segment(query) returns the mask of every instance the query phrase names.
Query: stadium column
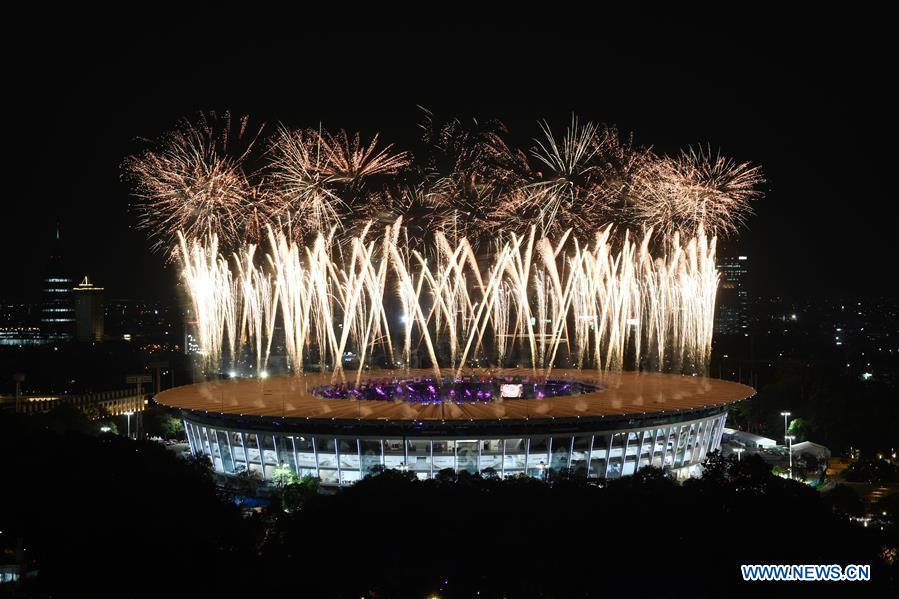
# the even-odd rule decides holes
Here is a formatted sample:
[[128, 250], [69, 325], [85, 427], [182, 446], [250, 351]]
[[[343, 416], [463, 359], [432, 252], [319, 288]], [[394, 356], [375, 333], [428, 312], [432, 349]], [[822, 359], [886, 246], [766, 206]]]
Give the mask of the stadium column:
[[[201, 430], [205, 438], [205, 445], [207, 452], [211, 459], [213, 455], [212, 450], [212, 445], [209, 439], [208, 430], [206, 426], [203, 426]], [[213, 466], [214, 468], [214, 461]]]
[[190, 430], [190, 426], [185, 418], [183, 423], [189, 445], [192, 455], [196, 455], [195, 453], [194, 444], [192, 439], [192, 435]]
[[546, 480], [546, 471], [551, 467], [552, 463], [552, 451], [553, 439], [551, 435], [547, 442], [547, 454], [546, 460], [545, 469], [543, 473], [543, 479]]
[[720, 446], [721, 439], [726, 422], [727, 413], [726, 412], [720, 417], [719, 421], [720, 420], [717, 431], [717, 437], [715, 445], [716, 449]]
[[525, 475], [528, 475], [529, 461], [530, 437], [527, 437], [525, 445], [525, 454], [524, 471]]
[[259, 461], [262, 472], [262, 480], [265, 481], [266, 479], [265, 463], [264, 454], [264, 447], [258, 433], [255, 433], [254, 435], [256, 439], [259, 457]]
[[573, 450], [574, 448], [574, 442], [575, 438], [574, 434], [571, 438], [571, 440], [568, 455], [568, 460], [567, 467], [569, 471], [571, 467], [571, 466]]
[[611, 462], [611, 454], [614, 438], [618, 433], [612, 432], [609, 435], [609, 440], [607, 448], [606, 458], [605, 463], [605, 468], [603, 478], [608, 478], [610, 464]]
[[638, 472], [640, 468], [640, 464], [642, 453], [643, 446], [645, 441], [645, 430], [642, 430], [637, 433], [639, 436], [639, 442], [635, 457], [635, 462], [634, 475]]
[[[671, 445], [671, 438], [675, 430], [675, 426], [669, 426], [665, 432], [665, 437], [663, 445], [662, 462], [661, 466], [663, 469], [665, 465], [668, 458], [669, 445]], [[671, 465], [673, 468], [674, 460], [674, 448], [672, 448], [671, 461]]]
[[707, 419], [704, 422], [703, 432], [699, 450], [698, 458], [697, 463], [701, 463], [703, 459], [704, 460], [707, 453], [707, 447], [711, 429], [712, 425], [712, 421]]
[[241, 443], [243, 450], [244, 455], [245, 469], [248, 477], [250, 475], [250, 471], [249, 454], [246, 439], [246, 435], [242, 432], [238, 432]]
[[625, 437], [622, 454], [622, 459], [621, 472], [619, 476], [623, 476], [625, 472], [627, 458], [630, 441], [630, 431], [628, 431], [623, 433], [624, 437]]
[[705, 446], [705, 451], [704, 458], [708, 456], [708, 454], [711, 450], [712, 444], [713, 444], [716, 432], [716, 425], [715, 427], [716, 418], [709, 421], [707, 438]]
[[320, 473], [318, 456], [317, 449], [316, 437], [313, 435], [311, 438], [312, 443], [313, 453], [315, 464], [315, 470], [317, 478], [321, 479]]
[[478, 453], [476, 469], [476, 473], [480, 473], [481, 471], [481, 462], [482, 448], [483, 440], [478, 439], [480, 440], [477, 440], [478, 446]]
[[280, 470], [281, 464], [281, 458], [278, 443], [278, 435], [273, 432], [272, 434], [274, 453], [275, 451], [275, 461], [276, 463], [275, 468]]
[[[671, 463], [672, 467], [677, 468], [684, 465], [684, 453], [687, 449], [687, 441], [690, 436], [690, 425], [682, 424], [677, 427], [677, 433], [675, 436], [674, 455], [671, 459]], [[686, 437], [684, 434], [684, 427], [687, 431]], [[685, 444], [681, 447], [681, 440]]]
[[[235, 469], [234, 460], [234, 455], [231, 438], [231, 432], [228, 430], [222, 430], [223, 434], [225, 435], [229, 451], [229, 457], [231, 464], [231, 474], [233, 474]], [[223, 468], [224, 466], [224, 460], [223, 462]]]
[[335, 453], [337, 470], [337, 476], [338, 486], [343, 485], [341, 465], [340, 442], [339, 438], [334, 438]]
[[587, 478], [590, 478], [592, 459], [592, 454], [594, 446], [595, 435], [591, 435], [590, 438], [589, 448], [587, 456]]

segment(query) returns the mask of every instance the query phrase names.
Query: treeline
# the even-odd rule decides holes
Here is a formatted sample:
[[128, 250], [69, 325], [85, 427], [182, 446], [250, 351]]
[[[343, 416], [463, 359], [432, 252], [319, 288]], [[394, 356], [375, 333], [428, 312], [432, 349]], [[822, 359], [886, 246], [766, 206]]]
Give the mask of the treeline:
[[7, 563], [19, 538], [37, 575], [5, 591], [28, 597], [222, 596], [381, 597], [593, 597], [626, 590], [650, 596], [719, 596], [730, 593], [781, 590], [776, 584], [742, 583], [739, 564], [872, 564], [871, 583], [804, 583], [803, 590], [859, 594], [887, 592], [897, 581], [896, 532], [867, 529], [849, 521], [808, 486], [773, 476], [760, 459], [734, 461], [712, 456], [702, 477], [679, 485], [665, 472], [647, 467], [634, 476], [599, 485], [563, 472], [549, 481], [447, 473], [432, 481], [415, 481], [409, 474], [387, 470], [338, 493], [309, 493], [309, 480], [276, 490], [268, 507], [248, 515], [222, 496], [206, 464], [180, 458], [159, 444], [132, 442], [120, 437], [49, 430], [41, 417], [0, 419], [0, 445], [10, 463], [0, 498], [0, 542]]

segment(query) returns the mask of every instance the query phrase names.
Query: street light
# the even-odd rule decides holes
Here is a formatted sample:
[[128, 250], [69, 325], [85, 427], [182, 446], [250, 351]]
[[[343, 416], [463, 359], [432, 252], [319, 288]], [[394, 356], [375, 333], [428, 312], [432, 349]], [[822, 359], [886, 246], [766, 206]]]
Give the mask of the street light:
[[741, 456], [742, 454], [745, 450], [745, 448], [736, 448], [733, 450], [738, 456], [738, 461], [741, 461]]
[[128, 438], [131, 438], [130, 431], [130, 417], [135, 413], [132, 411], [127, 411], [123, 413], [127, 416], [127, 434]]
[[789, 464], [789, 473], [790, 479], [793, 479], [792, 466], [792, 442], [796, 437], [792, 435], [786, 435], [784, 439], [788, 442]]
[[100, 429], [102, 433], [107, 433], [111, 431], [111, 428], [108, 426], [102, 426]]
[[788, 433], [788, 419], [791, 414], [789, 411], [784, 411], [779, 414], [784, 417], [784, 427], [785, 435], [789, 434]]

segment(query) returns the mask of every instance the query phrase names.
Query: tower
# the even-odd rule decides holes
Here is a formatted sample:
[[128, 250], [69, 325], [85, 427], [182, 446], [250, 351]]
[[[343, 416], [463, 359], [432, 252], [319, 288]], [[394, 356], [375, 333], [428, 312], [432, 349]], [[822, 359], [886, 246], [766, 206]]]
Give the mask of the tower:
[[62, 251], [59, 227], [57, 224], [55, 237], [46, 272], [43, 282], [43, 298], [40, 317], [43, 336], [50, 341], [67, 341], [72, 339], [75, 320], [72, 292], [73, 281], [67, 271]]
[[81, 283], [73, 289], [75, 304], [76, 336], [79, 342], [94, 342], [102, 341], [104, 336], [104, 309], [103, 288], [94, 286], [86, 274]]
[[715, 320], [715, 333], [729, 335], [748, 335], [748, 292], [746, 278], [748, 271], [748, 257], [744, 255], [721, 258], [718, 263], [721, 279], [717, 301], [717, 312]]

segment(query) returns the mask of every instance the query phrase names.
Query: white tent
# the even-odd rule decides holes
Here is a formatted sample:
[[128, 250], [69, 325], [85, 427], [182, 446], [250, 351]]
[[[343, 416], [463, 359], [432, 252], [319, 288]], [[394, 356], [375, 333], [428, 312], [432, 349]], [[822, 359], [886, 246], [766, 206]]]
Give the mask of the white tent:
[[735, 429], [724, 428], [723, 433], [725, 440], [732, 441], [751, 448], [764, 448], [775, 447], [777, 444], [775, 440], [758, 435]]
[[830, 450], [825, 446], [808, 441], [797, 443], [792, 445], [792, 455], [797, 456], [808, 453], [813, 455], [819, 459], [828, 459], [832, 456]]

